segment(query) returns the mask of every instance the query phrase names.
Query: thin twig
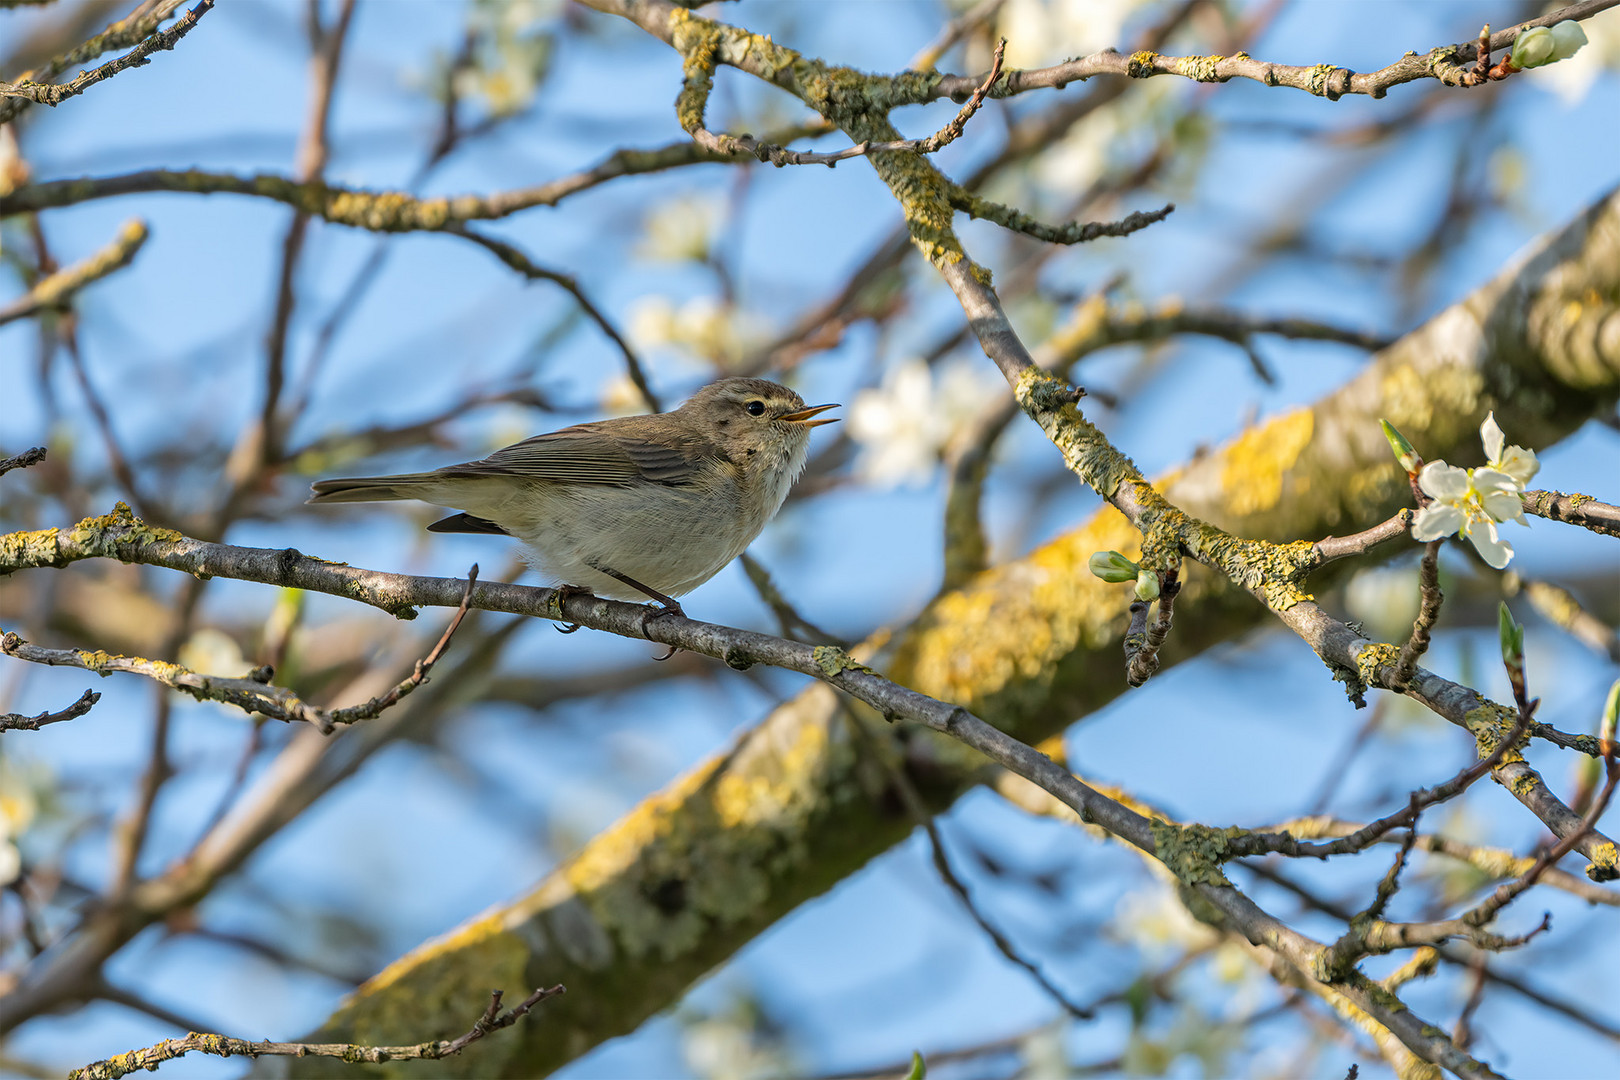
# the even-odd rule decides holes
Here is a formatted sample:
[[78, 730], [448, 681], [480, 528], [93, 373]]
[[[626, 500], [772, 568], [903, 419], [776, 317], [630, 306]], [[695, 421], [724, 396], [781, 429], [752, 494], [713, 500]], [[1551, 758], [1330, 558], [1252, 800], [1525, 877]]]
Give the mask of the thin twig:
[[748, 155], [777, 166], [818, 164], [833, 167], [841, 161], [877, 153], [897, 152], [934, 153], [961, 136], [969, 119], [975, 114], [1002, 74], [1002, 63], [1006, 42], [1003, 38], [995, 49], [991, 69], [952, 120], [932, 135], [922, 139], [878, 141], [864, 140], [842, 150], [827, 153], [794, 151], [744, 135], [715, 134], [700, 126], [691, 131], [694, 142], [708, 151], [722, 155]]
[[[1159, 652], [1166, 640], [1172, 625], [1174, 601], [1181, 587], [1177, 570], [1172, 570], [1162, 576], [1161, 592], [1158, 601], [1158, 616], [1147, 630], [1140, 647], [1132, 650], [1129, 644], [1132, 635], [1127, 634], [1127, 684], [1133, 687], [1141, 687], [1160, 667]], [[1133, 628], [1135, 624], [1135, 604], [1132, 605]]]
[[500, 1013], [501, 991], [493, 991], [490, 1005], [467, 1033], [454, 1040], [436, 1040], [410, 1045], [380, 1046], [252, 1041], [194, 1032], [182, 1039], [174, 1039], [75, 1069], [69, 1073], [69, 1080], [116, 1080], [139, 1070], [156, 1070], [160, 1064], [197, 1052], [223, 1057], [238, 1056], [334, 1057], [350, 1063], [382, 1063], [404, 1060], [437, 1060], [460, 1054], [468, 1045], [518, 1021], [542, 1000], [565, 993], [563, 985], [533, 991], [524, 1001], [505, 1013]]
[[15, 469], [31, 467], [46, 459], [47, 451], [45, 447], [33, 447], [17, 455], [0, 460], [0, 477]]
[[1403, 508], [1389, 519], [1366, 530], [1343, 537], [1328, 536], [1314, 544], [1318, 566], [1340, 559], [1362, 554], [1373, 547], [1402, 535], [1408, 531], [1414, 512], [1409, 508]]
[[[1110, 49], [1045, 68], [1011, 72], [996, 96], [1010, 96], [1039, 88], [1058, 88], [1098, 75], [1113, 75], [1139, 79], [1171, 74], [1202, 82], [1223, 83], [1233, 78], [1249, 79], [1270, 86], [1289, 86], [1333, 101], [1354, 93], [1382, 99], [1390, 88], [1421, 79], [1436, 79], [1452, 87], [1473, 85], [1469, 63], [1479, 55], [1476, 41], [1440, 46], [1423, 53], [1413, 51], [1379, 71], [1359, 73], [1327, 62], [1309, 67], [1259, 61], [1242, 52], [1227, 56], [1168, 56], [1149, 51], [1124, 54]], [[1585, 0], [1491, 34], [1486, 44], [1495, 49], [1507, 48], [1522, 30], [1569, 20], [1581, 20], [1615, 6], [1620, 0]], [[978, 82], [974, 76], [945, 75], [928, 90], [925, 100], [966, 94]]]
[[750, 554], [744, 552], [740, 557], [741, 564], [749, 580], [762, 601], [770, 608], [778, 623], [782, 636], [792, 638], [796, 637], [795, 630], [801, 631], [818, 644], [833, 644], [846, 648], [850, 647], [850, 642], [829, 633], [806, 619], [788, 602], [774, 582], [768, 570]]
[[427, 681], [427, 676], [444, 651], [468, 611], [477, 575], [476, 564], [468, 575], [460, 607], [428, 656], [417, 662], [411, 675], [381, 695], [355, 706], [328, 711], [306, 703], [287, 688], [268, 685], [273, 672], [261, 667], [243, 678], [210, 677], [172, 663], [87, 650], [45, 648], [30, 644], [11, 631], [0, 637], [0, 653], [22, 660], [53, 666], [74, 667], [104, 675], [117, 671], [138, 674], [202, 700], [216, 701], [282, 721], [311, 723], [326, 735], [337, 727], [375, 718]]
[[85, 715], [101, 698], [100, 692], [86, 690], [82, 696], [73, 704], [62, 710], [54, 712], [47, 711], [32, 717], [14, 713], [0, 714], [0, 731], [15, 730], [37, 730], [46, 725], [69, 720]]
[[[198, 4], [168, 30], [153, 33], [128, 53], [91, 70], [83, 72], [68, 83], [60, 84], [39, 83], [26, 78], [14, 83], [0, 82], [0, 98], [16, 98], [53, 107], [98, 83], [130, 68], [145, 65], [152, 53], [173, 48], [196, 24], [200, 17], [214, 7], [214, 0], [199, 0]], [[0, 115], [0, 122], [11, 118], [17, 110], [11, 109]]]
[[586, 295], [574, 277], [537, 265], [515, 246], [460, 225], [446, 226], [443, 231], [469, 240], [488, 250], [509, 267], [531, 280], [545, 280], [558, 285], [570, 294], [582, 310], [620, 350], [630, 379], [653, 412], [664, 411], [661, 402], [648, 383], [643, 366], [632, 348], [611, 322]]
[[1390, 679], [1391, 689], [1398, 691], [1407, 685], [1415, 672], [1419, 658], [1427, 651], [1431, 637], [1431, 632], [1438, 619], [1443, 596], [1438, 580], [1438, 556], [1443, 540], [1427, 542], [1419, 573], [1420, 607], [1409, 639], [1401, 648], [1397, 665]]
[[933, 863], [942, 880], [957, 897], [970, 916], [1007, 960], [1026, 971], [1055, 1002], [1073, 1017], [1080, 1019], [1091, 1019], [1094, 1011], [1074, 1002], [1049, 979], [1033, 962], [1022, 955], [1013, 943], [992, 924], [979, 908], [964, 883], [951, 864], [934, 817], [902, 767], [885, 755], [852, 707], [846, 702], [840, 701], [846, 722], [862, 744], [868, 756], [880, 763], [910, 816], [928, 837]]

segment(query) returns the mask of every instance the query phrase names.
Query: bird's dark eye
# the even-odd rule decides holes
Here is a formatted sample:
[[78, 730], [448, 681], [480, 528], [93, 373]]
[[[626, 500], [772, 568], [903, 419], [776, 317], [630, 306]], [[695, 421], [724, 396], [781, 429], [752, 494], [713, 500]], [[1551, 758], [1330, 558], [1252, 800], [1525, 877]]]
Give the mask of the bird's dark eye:
[[762, 401], [756, 400], [752, 400], [747, 403], [746, 410], [750, 415], [757, 417], [763, 415], [765, 411], [765, 407]]

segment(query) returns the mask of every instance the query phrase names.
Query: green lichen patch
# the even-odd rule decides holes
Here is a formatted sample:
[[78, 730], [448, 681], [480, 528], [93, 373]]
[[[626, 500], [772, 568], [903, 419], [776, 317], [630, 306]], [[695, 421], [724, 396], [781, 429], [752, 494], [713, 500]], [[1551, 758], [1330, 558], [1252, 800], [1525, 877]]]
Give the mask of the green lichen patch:
[[812, 656], [816, 664], [827, 677], [831, 678], [846, 670], [858, 671], [870, 674], [878, 674], [873, 669], [857, 661], [841, 648], [823, 645], [813, 648]]
[[1019, 404], [1039, 425], [1063, 455], [1067, 467], [1105, 498], [1112, 498], [1123, 482], [1134, 482], [1143, 498], [1151, 497], [1163, 503], [1131, 460], [1112, 446], [1101, 432], [1087, 420], [1077, 407], [1074, 388], [1065, 381], [1030, 367], [1020, 374], [1015, 392]]
[[1379, 676], [1381, 669], [1398, 665], [1400, 657], [1400, 648], [1394, 645], [1385, 643], [1368, 643], [1360, 648], [1356, 655], [1356, 667], [1357, 673], [1362, 682], [1369, 686], [1381, 685], [1382, 681]]
[[1189, 56], [1181, 59], [1177, 66], [1179, 74], [1201, 82], [1222, 82], [1227, 81], [1217, 74], [1218, 65], [1226, 58], [1220, 55], [1211, 55], [1207, 56]]
[[[1477, 707], [1465, 713], [1463, 720], [1465, 728], [1475, 736], [1478, 758], [1483, 759], [1489, 757], [1503, 741], [1509, 737], [1517, 724], [1518, 714], [1516, 709], [1485, 700]], [[1524, 761], [1522, 756], [1515, 747], [1509, 749], [1501, 758], [1501, 764]], [[1520, 737], [1518, 745], [1522, 745], [1530, 738], [1527, 732]]]
[[1222, 863], [1237, 853], [1231, 851], [1231, 841], [1250, 835], [1247, 830], [1235, 827], [1222, 829], [1196, 824], [1182, 826], [1153, 817], [1150, 825], [1155, 847], [1155, 856], [1181, 880], [1188, 885], [1207, 884], [1223, 886], [1231, 885], [1221, 869]]
[[1159, 55], [1146, 49], [1132, 54], [1127, 61], [1127, 75], [1132, 78], [1147, 78], [1155, 74], [1154, 65]]

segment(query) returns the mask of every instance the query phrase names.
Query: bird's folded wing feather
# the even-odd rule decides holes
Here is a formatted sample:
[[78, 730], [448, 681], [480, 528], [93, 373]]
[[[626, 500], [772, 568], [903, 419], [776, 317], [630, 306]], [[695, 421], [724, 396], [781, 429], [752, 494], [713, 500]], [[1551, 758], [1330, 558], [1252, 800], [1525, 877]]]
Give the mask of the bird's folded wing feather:
[[699, 439], [682, 439], [671, 443], [603, 432], [596, 424], [584, 424], [533, 437], [497, 451], [483, 460], [442, 468], [440, 475], [462, 477], [513, 476], [570, 483], [616, 485], [626, 485], [640, 481], [676, 485], [694, 481], [705, 444]]

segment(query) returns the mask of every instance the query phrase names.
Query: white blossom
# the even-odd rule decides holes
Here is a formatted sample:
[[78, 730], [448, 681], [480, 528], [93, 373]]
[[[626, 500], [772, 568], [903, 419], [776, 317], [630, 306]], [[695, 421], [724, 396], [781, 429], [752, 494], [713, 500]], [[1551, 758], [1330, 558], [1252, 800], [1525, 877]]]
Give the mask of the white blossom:
[[856, 470], [865, 481], [882, 486], [919, 485], [931, 479], [941, 452], [956, 430], [982, 407], [989, 389], [985, 378], [967, 364], [949, 364], [934, 373], [922, 359], [911, 359], [888, 368], [879, 387], [860, 392], [849, 410], [849, 434], [863, 449]]
[[1505, 436], [1496, 421], [1492, 410], [1481, 425], [1481, 439], [1487, 454], [1487, 466], [1508, 475], [1514, 479], [1522, 490], [1540, 469], [1539, 462], [1534, 452], [1515, 445], [1506, 447], [1504, 452]]
[[705, 262], [709, 258], [712, 237], [721, 223], [724, 210], [722, 202], [711, 196], [696, 194], [684, 194], [652, 208], [643, 220], [645, 234], [635, 253], [643, 258], [661, 262]]
[[1413, 521], [1413, 538], [1426, 542], [1454, 534], [1469, 539], [1486, 562], [1497, 570], [1505, 567], [1514, 555], [1511, 544], [1500, 538], [1496, 525], [1510, 520], [1525, 524], [1520, 496], [1540, 465], [1534, 453], [1518, 446], [1505, 446], [1505, 437], [1491, 412], [1480, 427], [1481, 438], [1489, 461], [1485, 467], [1465, 470], [1440, 461], [1427, 463], [1418, 475], [1419, 488], [1434, 501], [1418, 511]]

